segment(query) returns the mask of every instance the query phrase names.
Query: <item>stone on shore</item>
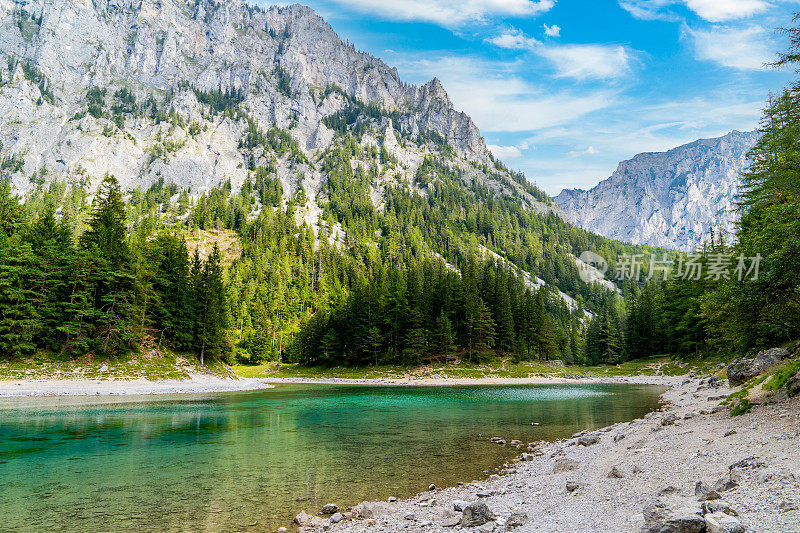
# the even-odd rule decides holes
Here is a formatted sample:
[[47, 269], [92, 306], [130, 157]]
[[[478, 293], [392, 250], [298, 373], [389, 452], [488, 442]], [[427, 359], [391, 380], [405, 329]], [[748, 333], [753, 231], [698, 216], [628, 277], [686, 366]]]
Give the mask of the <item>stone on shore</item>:
[[738, 516], [738, 512], [733, 509], [730, 503], [724, 500], [713, 500], [702, 502], [701, 506], [703, 514], [722, 513], [732, 516]]
[[565, 485], [567, 492], [573, 492], [577, 490], [581, 487], [580, 483], [573, 481], [567, 481]]
[[480, 500], [468, 504], [463, 510], [461, 522], [462, 527], [474, 527], [479, 526], [494, 520], [494, 515], [484, 501]]
[[555, 462], [552, 473], [557, 474], [561, 473], [575, 470], [580, 464], [580, 462], [572, 459], [566, 458], [561, 458]]
[[695, 495], [699, 501], [713, 500], [722, 498], [718, 492], [707, 485], [703, 481], [698, 481], [695, 486]]
[[800, 392], [800, 376], [795, 376], [788, 381], [786, 385], [787, 393], [789, 397], [797, 396]]
[[607, 476], [609, 478], [622, 478], [626, 477], [626, 476], [623, 470], [617, 466], [613, 466], [611, 470]]
[[337, 523], [341, 522], [344, 518], [342, 514], [338, 512], [335, 512], [330, 518], [330, 522], [334, 524]]
[[667, 499], [657, 498], [644, 507], [644, 525], [640, 532], [645, 533], [702, 533], [707, 528], [700, 506], [691, 500], [679, 499]]
[[382, 502], [365, 502], [360, 503], [353, 508], [354, 515], [361, 518], [374, 518], [388, 513], [387, 505]]
[[508, 530], [523, 526], [528, 520], [527, 514], [521, 512], [517, 512], [511, 514], [506, 521], [505, 525], [505, 529]]
[[674, 425], [677, 420], [677, 416], [673, 413], [670, 413], [661, 418], [661, 425], [664, 426]]
[[746, 529], [737, 519], [724, 513], [719, 512], [705, 515], [704, 517], [706, 529], [706, 533], [745, 533]]
[[577, 443], [583, 446], [588, 446], [596, 444], [600, 442], [600, 437], [596, 435], [587, 435], [585, 436], [579, 437]]
[[455, 511], [462, 512], [464, 509], [469, 503], [468, 501], [460, 500], [454, 500], [453, 503], [453, 507]]

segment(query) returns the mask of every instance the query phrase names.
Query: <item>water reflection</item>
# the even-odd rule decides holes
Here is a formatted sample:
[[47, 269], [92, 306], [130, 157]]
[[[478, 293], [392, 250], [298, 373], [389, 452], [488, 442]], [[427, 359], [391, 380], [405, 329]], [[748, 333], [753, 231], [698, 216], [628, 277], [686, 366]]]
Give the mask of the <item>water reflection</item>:
[[315, 510], [331, 500], [345, 506], [366, 499], [409, 496], [433, 483], [441, 486], [482, 477], [482, 470], [496, 467], [518, 452], [477, 438], [477, 434], [500, 435], [525, 441], [560, 438], [580, 430], [637, 417], [656, 407], [659, 391], [648, 387], [603, 385], [577, 386], [389, 387], [295, 385], [259, 392], [171, 398], [158, 401], [131, 402], [131, 398], [99, 406], [83, 400], [10, 400], [0, 403], [0, 529], [31, 531], [56, 528], [63, 531], [110, 530], [160, 531], [231, 530], [258, 522], [251, 531], [269, 531], [286, 524], [299, 509]]

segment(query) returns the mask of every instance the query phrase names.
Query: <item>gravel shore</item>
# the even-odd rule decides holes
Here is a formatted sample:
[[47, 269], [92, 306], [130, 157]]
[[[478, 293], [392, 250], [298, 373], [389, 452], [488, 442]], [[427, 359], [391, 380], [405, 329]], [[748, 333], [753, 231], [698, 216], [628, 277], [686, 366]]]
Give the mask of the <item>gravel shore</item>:
[[[334, 517], [304, 516], [300, 531], [362, 532], [447, 531], [594, 532], [641, 531], [653, 515], [644, 511], [657, 495], [663, 499], [676, 498], [700, 508], [695, 491], [698, 480], [714, 488], [715, 483], [728, 483], [713, 505], [727, 505], [749, 531], [786, 533], [800, 531], [800, 402], [780, 396], [743, 416], [733, 417], [719, 404], [731, 391], [726, 381], [704, 378], [640, 378], [618, 380], [671, 386], [663, 396], [664, 408], [645, 417], [553, 443], [523, 445], [524, 459], [508, 464], [505, 474], [451, 488], [427, 490], [408, 500], [363, 503]], [[465, 513], [455, 510], [475, 501], [485, 503], [492, 518], [476, 528], [461, 526]], [[664, 529], [659, 531], [707, 531], [703, 529]]]
[[274, 387], [260, 379], [238, 378], [227, 378], [203, 374], [191, 374], [188, 380], [170, 380], [150, 381], [145, 379], [115, 380], [72, 379], [68, 380], [30, 380], [0, 381], [0, 397], [39, 397], [72, 396], [149, 395], [229, 392], [255, 390]]

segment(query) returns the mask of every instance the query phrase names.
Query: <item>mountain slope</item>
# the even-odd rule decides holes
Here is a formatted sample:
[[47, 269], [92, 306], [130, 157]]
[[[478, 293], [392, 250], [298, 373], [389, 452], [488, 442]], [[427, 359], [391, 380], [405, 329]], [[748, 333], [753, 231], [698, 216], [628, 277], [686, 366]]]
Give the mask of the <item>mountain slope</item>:
[[[396, 70], [342, 42], [327, 23], [310, 9], [300, 6], [262, 10], [237, 0], [222, 3], [161, 1], [123, 2], [101, 0], [94, 2], [19, 0], [0, 4], [0, 50], [8, 59], [0, 70], [4, 82], [0, 96], [4, 153], [25, 159], [13, 182], [19, 191], [31, 188], [25, 178], [36, 172], [62, 178], [74, 174], [79, 166], [93, 176], [111, 170], [125, 187], [149, 185], [161, 174], [183, 186], [197, 190], [230, 180], [242, 183], [248, 156], [236, 147], [247, 131], [247, 122], [237, 117], [209, 117], [198, 100], [198, 92], [234, 94], [260, 128], [287, 129], [307, 156], [328, 146], [335, 133], [321, 123], [323, 118], [349, 108], [349, 98], [380, 106], [383, 111], [392, 112], [398, 131], [412, 135], [435, 132], [465, 158], [485, 165], [491, 158], [475, 125], [465, 114], [455, 111], [439, 81], [435, 79], [420, 88], [400, 82]], [[153, 119], [160, 110], [168, 116], [174, 113], [201, 126], [193, 135]], [[115, 95], [121, 88], [130, 91], [136, 103], [127, 110]], [[90, 89], [105, 90], [99, 106], [90, 107]], [[174, 142], [168, 157], [160, 157], [156, 147], [168, 140]], [[342, 91], [325, 91], [332, 86]]]
[[674, 248], [690, 252], [709, 240], [711, 228], [723, 228], [727, 237], [731, 235], [736, 216], [734, 203], [740, 174], [746, 167], [746, 154], [759, 138], [758, 132], [732, 132], [722, 137], [701, 140], [661, 153], [642, 153], [627, 161], [620, 163], [613, 175], [588, 191], [576, 189], [562, 191], [555, 199], [570, 219], [585, 229], [612, 238], [634, 243]]
[[[189, 278], [208, 295], [201, 311], [214, 315], [214, 357], [234, 353], [251, 362], [288, 356], [298, 360], [376, 362], [382, 352], [392, 361], [416, 361], [466, 350], [576, 360], [588, 310], [607, 321], [618, 297], [607, 283], [582, 283], [575, 258], [588, 249], [610, 258], [643, 249], [607, 240], [569, 224], [551, 198], [492, 158], [470, 117], [455, 110], [437, 78], [419, 88], [399, 81], [396, 70], [343, 42], [319, 16], [302, 5], [264, 10], [239, 2], [161, 0], [21, 1], [0, 2], [0, 178], [0, 205], [16, 203], [2, 186], [8, 180], [24, 198], [24, 212], [10, 223], [7, 257], [28, 260], [23, 229], [30, 220], [47, 227], [64, 225], [63, 254], [66, 264], [105, 260], [85, 235], [106, 235], [101, 220], [127, 221], [112, 231], [121, 240], [107, 252], [130, 246], [131, 254], [118, 270], [131, 282], [121, 300], [133, 303], [112, 319], [127, 327], [108, 325], [104, 308], [106, 281], [97, 288], [90, 327], [77, 336], [53, 334], [48, 349], [79, 352], [82, 346], [109, 348], [96, 332], [127, 332], [115, 342], [119, 348], [165, 336], [173, 348], [205, 354], [203, 321], [185, 298]], [[202, 269], [183, 243], [190, 233], [194, 242], [218, 237], [237, 242], [239, 253], [224, 260], [212, 252]], [[113, 217], [89, 216], [90, 203], [114, 206]], [[82, 270], [64, 267], [61, 287], [75, 285], [69, 278]], [[46, 318], [83, 328], [79, 316]], [[39, 255], [27, 271], [38, 272]], [[108, 195], [96, 194], [101, 180]]]

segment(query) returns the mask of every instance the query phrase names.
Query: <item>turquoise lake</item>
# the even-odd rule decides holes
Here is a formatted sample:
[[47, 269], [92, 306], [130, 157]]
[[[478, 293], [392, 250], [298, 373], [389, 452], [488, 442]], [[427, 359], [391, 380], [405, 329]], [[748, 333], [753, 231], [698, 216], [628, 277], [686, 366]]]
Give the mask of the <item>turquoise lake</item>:
[[558, 439], [579, 431], [637, 418], [658, 407], [660, 389], [646, 386], [614, 385], [468, 386], [427, 387], [280, 385], [273, 389], [245, 393], [137, 398], [91, 399], [0, 399], [0, 531], [273, 531], [301, 510], [316, 512], [327, 502], [348, 506], [363, 500], [407, 497], [427, 488], [430, 483], [442, 486], [484, 478], [520, 451], [488, 442], [493, 435], [525, 441]]

